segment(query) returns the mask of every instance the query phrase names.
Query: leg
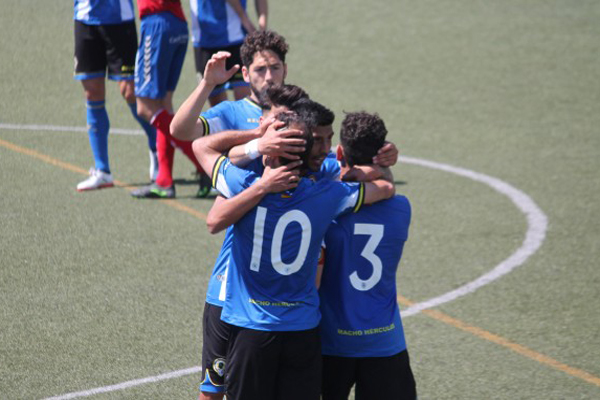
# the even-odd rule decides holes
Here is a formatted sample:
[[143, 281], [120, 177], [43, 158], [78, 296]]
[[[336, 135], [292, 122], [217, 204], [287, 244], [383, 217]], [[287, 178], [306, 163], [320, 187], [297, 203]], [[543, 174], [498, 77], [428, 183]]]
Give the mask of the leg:
[[203, 337], [202, 360], [202, 379], [201, 379], [199, 400], [219, 400], [223, 399], [225, 393], [224, 372], [226, 365], [226, 359], [228, 342], [230, 333], [230, 326], [220, 320], [222, 308], [206, 302], [203, 315]]
[[88, 135], [90, 144], [95, 162], [95, 167], [90, 170], [90, 177], [77, 185], [77, 190], [80, 191], [99, 189], [114, 186], [113, 181], [110, 171], [108, 153], [108, 135], [110, 125], [108, 115], [106, 111], [104, 98], [105, 92], [105, 84], [104, 77], [98, 77], [96, 78], [81, 80], [84, 90], [86, 99], [86, 117], [88, 128]]
[[276, 399], [281, 400], [320, 400], [322, 367], [321, 344], [318, 328], [304, 331], [281, 332], [284, 334], [284, 343], [277, 378], [277, 388]]
[[408, 352], [405, 350], [395, 355], [388, 357], [377, 357], [361, 359], [358, 374], [356, 386], [356, 400], [366, 400], [374, 398], [380, 398], [406, 400], [415, 400], [417, 397], [415, 380], [409, 362]]
[[106, 173], [110, 173], [108, 154], [108, 137], [110, 125], [108, 116], [105, 106], [105, 81], [103, 77], [81, 80], [84, 89], [86, 100], [88, 133], [91, 146], [95, 161], [95, 168]]
[[143, 129], [147, 137], [150, 161], [149, 174], [151, 181], [155, 181], [158, 173], [158, 163], [156, 145], [156, 129], [146, 120], [140, 117], [137, 112], [137, 106], [134, 91], [134, 82], [130, 80], [123, 80], [118, 82], [121, 94], [126, 101], [129, 108], [133, 116]]
[[349, 396], [352, 387], [356, 381], [356, 368], [357, 358], [352, 358], [329, 356], [323, 355], [322, 394], [322, 400], [347, 400]]
[[169, 106], [168, 102], [163, 99], [154, 99], [142, 97], [137, 97], [137, 107], [138, 115], [147, 120], [156, 128], [156, 144], [158, 167], [158, 172], [156, 178], [156, 184], [162, 188], [169, 188], [173, 186], [172, 172], [174, 161], [174, 153], [175, 147], [171, 137], [169, 125], [173, 117], [164, 106]]
[[271, 400], [275, 399], [276, 382], [282, 345], [281, 332], [260, 331], [232, 326], [227, 355], [228, 359], [225, 376], [225, 381], [227, 388], [226, 396], [228, 400], [237, 400], [252, 399]]

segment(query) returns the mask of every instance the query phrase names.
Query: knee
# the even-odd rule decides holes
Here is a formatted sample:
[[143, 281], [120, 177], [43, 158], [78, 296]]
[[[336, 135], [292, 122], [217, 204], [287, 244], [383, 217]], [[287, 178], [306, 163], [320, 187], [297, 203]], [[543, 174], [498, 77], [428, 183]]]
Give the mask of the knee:
[[137, 101], [137, 114], [142, 118], [148, 121], [152, 118], [153, 114], [151, 109], [144, 104], [139, 101]]

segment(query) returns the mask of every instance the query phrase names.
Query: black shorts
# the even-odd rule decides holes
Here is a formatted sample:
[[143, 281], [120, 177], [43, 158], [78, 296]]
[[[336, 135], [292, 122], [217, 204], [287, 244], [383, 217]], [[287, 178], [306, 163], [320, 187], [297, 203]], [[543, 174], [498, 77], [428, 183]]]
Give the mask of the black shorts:
[[109, 79], [116, 80], [133, 80], [137, 47], [137, 33], [134, 21], [111, 25], [87, 25], [79, 21], [75, 21], [74, 35], [75, 39], [75, 78], [79, 80], [89, 79], [106, 76], [107, 70]]
[[319, 400], [320, 396], [321, 376], [321, 346], [318, 328], [301, 331], [274, 332], [254, 330], [232, 326], [228, 354], [228, 361], [225, 378], [227, 389], [227, 400], [259, 399], [268, 400], [282, 399], [289, 400]]
[[229, 69], [238, 64], [240, 68], [227, 83], [217, 86], [211, 94], [211, 96], [232, 88], [242, 86], [250, 86], [244, 81], [241, 69], [242, 63], [240, 51], [241, 47], [241, 44], [222, 48], [208, 48], [194, 47], [194, 53], [196, 70], [200, 77], [203, 75], [207, 62], [211, 59], [212, 55], [220, 51], [226, 51], [232, 54], [226, 61], [226, 68]]
[[203, 337], [202, 360], [202, 380], [199, 388], [201, 392], [220, 393], [225, 393], [224, 375], [226, 364], [226, 357], [231, 325], [220, 320], [222, 308], [205, 302], [203, 317]]
[[410, 365], [408, 352], [405, 350], [395, 355], [387, 357], [353, 358], [345, 357], [323, 356], [322, 400], [347, 400], [352, 387], [355, 383], [355, 400], [382, 399], [415, 400], [417, 395], [414, 377]]

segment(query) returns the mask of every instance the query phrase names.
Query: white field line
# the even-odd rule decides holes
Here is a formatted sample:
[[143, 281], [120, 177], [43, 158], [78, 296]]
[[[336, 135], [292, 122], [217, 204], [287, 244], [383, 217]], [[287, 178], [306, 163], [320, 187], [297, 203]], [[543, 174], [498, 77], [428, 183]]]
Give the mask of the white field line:
[[78, 392], [75, 392], [62, 395], [45, 399], [46, 400], [64, 400], [82, 397], [126, 389], [132, 387], [141, 385], [180, 377], [197, 373], [201, 371], [201, 367], [191, 367], [193, 368], [184, 369], [160, 375], [124, 382], [114, 385], [101, 387]]
[[[528, 227], [525, 239], [519, 249], [491, 270], [472, 281], [456, 289], [436, 297], [414, 304], [401, 312], [403, 318], [417, 314], [423, 310], [444, 304], [471, 293], [505, 275], [521, 265], [540, 248], [545, 238], [548, 225], [548, 218], [529, 196], [505, 182], [493, 177], [462, 168], [412, 157], [400, 156], [399, 161], [405, 163], [443, 171], [455, 174], [487, 185], [499, 193], [508, 197], [527, 218]], [[57, 400], [68, 399], [119, 390], [134, 386], [182, 376], [195, 373], [200, 371], [200, 366], [165, 374], [126, 382], [118, 384], [50, 398], [45, 400]], [[0, 129], [68, 131], [87, 132], [86, 128], [78, 127], [65, 127], [42, 125], [27, 125], [5, 124], [0, 123]], [[112, 133], [127, 134], [142, 134], [142, 131], [119, 129], [111, 129]]]
[[[14, 124], [0, 123], [0, 129], [15, 130], [45, 131], [62, 132], [83, 132], [87, 133], [87, 128], [85, 127], [62, 126], [46, 125], [26, 125]], [[145, 133], [141, 130], [125, 129], [114, 128], [110, 128], [109, 132], [114, 134], [131, 135], [142, 135]]]
[[466, 169], [416, 158], [408, 157], [399, 157], [399, 161], [403, 163], [412, 164], [452, 173], [487, 185], [496, 191], [508, 197], [527, 218], [528, 227], [525, 239], [519, 249], [491, 270], [472, 281], [456, 289], [431, 299], [412, 305], [401, 312], [402, 317], [407, 317], [418, 313], [423, 310], [447, 303], [474, 291], [509, 273], [521, 265], [540, 248], [545, 238], [548, 225], [548, 218], [529, 196], [505, 182], [489, 176]]

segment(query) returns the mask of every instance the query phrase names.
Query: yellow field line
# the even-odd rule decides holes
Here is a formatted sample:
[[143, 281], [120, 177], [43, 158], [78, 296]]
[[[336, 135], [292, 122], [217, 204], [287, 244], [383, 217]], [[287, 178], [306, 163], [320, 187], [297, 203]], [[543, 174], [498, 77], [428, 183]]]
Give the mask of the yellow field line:
[[[88, 175], [88, 171], [69, 163], [61, 161], [52, 157], [31, 149], [20, 146], [4, 140], [0, 138], [0, 145], [6, 148], [21, 154], [30, 156], [52, 165], [86, 176]], [[173, 199], [160, 200], [160, 202], [177, 210], [185, 212], [199, 219], [206, 221], [206, 215]], [[128, 190], [132, 189], [133, 187], [115, 179], [114, 182], [115, 186]]]
[[[532, 350], [522, 345], [510, 341], [502, 337], [477, 327], [465, 323], [455, 318], [449, 316], [439, 311], [431, 309], [427, 309], [420, 312], [432, 318], [491, 342], [495, 343], [542, 364], [546, 365], [600, 387], [600, 378], [593, 375], [583, 370], [566, 365], [552, 358]], [[398, 302], [404, 306], [410, 306], [416, 303], [402, 296], [398, 295]]]
[[[436, 310], [428, 309], [420, 312], [432, 318], [491, 342], [495, 343], [533, 360], [600, 387], [600, 378], [597, 377], [583, 370], [569, 366], [549, 357], [480, 328], [470, 325]], [[21, 154], [27, 155], [38, 159], [52, 165], [84, 175], [89, 173], [81, 168], [54, 158], [31, 149], [19, 146], [1, 139], [0, 140], [0, 145]], [[206, 215], [175, 200], [161, 200], [162, 203], [176, 209], [187, 213], [201, 220], [206, 220]], [[398, 301], [401, 305], [408, 306], [414, 305], [414, 302], [402, 296], [398, 296]], [[129, 188], [129, 186], [119, 181], [114, 181], [117, 186], [124, 188]]]

